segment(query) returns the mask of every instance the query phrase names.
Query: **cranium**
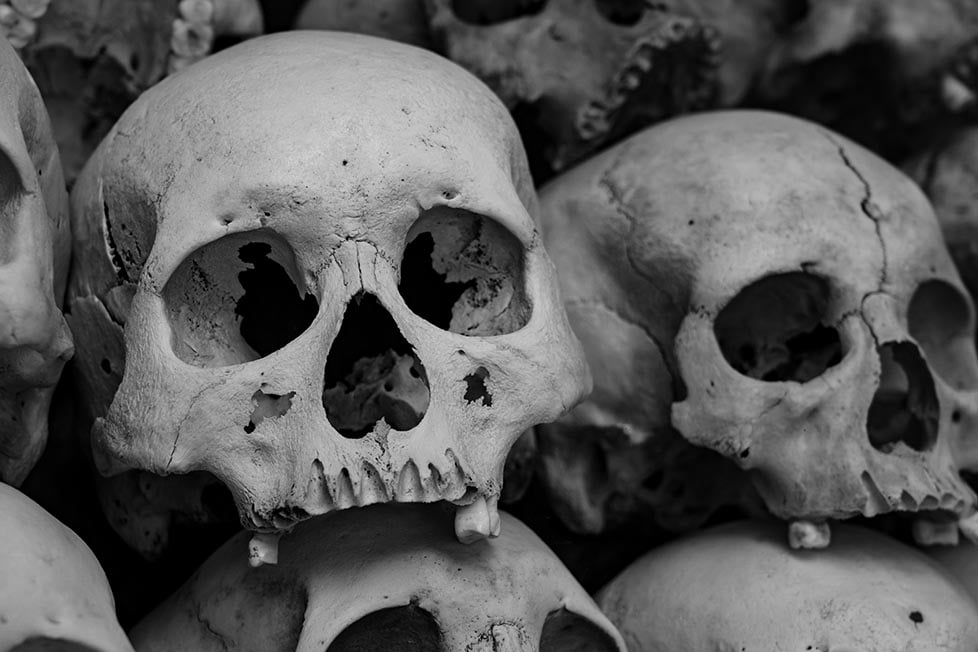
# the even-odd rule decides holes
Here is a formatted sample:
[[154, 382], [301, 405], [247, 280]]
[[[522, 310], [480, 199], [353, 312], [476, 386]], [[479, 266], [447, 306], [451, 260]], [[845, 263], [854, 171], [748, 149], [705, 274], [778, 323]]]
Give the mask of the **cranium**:
[[135, 646], [144, 651], [186, 649], [200, 651], [234, 649], [279, 652], [379, 650], [429, 651], [624, 652], [622, 639], [554, 554], [522, 523], [503, 513], [504, 532], [499, 538], [463, 547], [448, 532], [451, 516], [436, 505], [379, 505], [338, 513], [302, 524], [281, 542], [283, 561], [279, 566], [250, 569], [241, 559], [248, 536], [235, 536], [206, 562], [187, 584], [131, 631]]
[[[652, 127], [560, 177], [541, 192], [549, 248], [557, 260], [576, 260], [572, 267], [560, 264], [563, 295], [581, 340], [627, 372], [578, 412], [578, 422], [602, 427], [664, 422], [662, 397], [672, 396], [671, 423], [691, 443], [713, 449], [752, 471], [755, 486], [771, 513], [799, 521], [791, 529], [795, 545], [826, 545], [827, 519], [892, 512], [938, 512], [918, 523], [918, 536], [928, 540], [957, 537], [954, 520], [974, 514], [975, 496], [958, 474], [976, 464], [973, 435], [978, 423], [978, 368], [973, 339], [975, 311], [946, 251], [930, 204], [910, 180], [871, 153], [820, 126], [778, 114], [745, 111], [702, 114]], [[625, 415], [622, 405], [638, 401], [648, 395], [644, 408]], [[633, 427], [630, 445], [640, 445], [647, 432]], [[597, 375], [597, 387], [606, 387], [608, 374]], [[628, 389], [639, 377], [641, 390]]]
[[[208, 58], [149, 90], [129, 109], [97, 151], [72, 193], [79, 254], [70, 298], [80, 341], [80, 382], [100, 419], [93, 433], [97, 462], [106, 474], [138, 469], [161, 475], [208, 471], [229, 486], [245, 526], [265, 533], [282, 532], [310, 515], [383, 501], [451, 501], [462, 506], [456, 528], [463, 539], [497, 532], [496, 507], [506, 454], [522, 431], [571, 407], [589, 387], [587, 368], [561, 308], [552, 268], [534, 224], [536, 200], [518, 135], [507, 112], [491, 92], [464, 70], [427, 51], [370, 37], [330, 32], [293, 32], [247, 42]], [[124, 356], [125, 373], [115, 394]]]
[[47, 417], [52, 394], [66, 360], [72, 356], [71, 336], [60, 310], [66, 282], [70, 242], [67, 199], [58, 151], [51, 134], [50, 123], [37, 89], [12, 47], [6, 42], [0, 43], [0, 229], [0, 481], [20, 485], [43, 451], [47, 437]]
[[667, 650], [674, 652], [765, 650], [804, 650], [812, 652], [840, 652], [902, 650], [909, 652], [971, 652], [978, 637], [978, 610], [963, 587], [921, 552], [868, 529], [840, 524], [832, 548], [820, 551], [792, 551], [785, 545], [779, 528], [770, 523], [749, 522], [733, 523], [704, 531], [656, 549], [631, 565], [597, 595], [599, 605], [620, 630], [631, 651], [640, 652]]
[[112, 594], [105, 576], [95, 557], [78, 536], [17, 490], [0, 482], [0, 529], [3, 533], [4, 554], [0, 558], [0, 645], [1, 649], [22, 652], [53, 650], [69, 652], [131, 652], [132, 648], [116, 619]]
[[716, 34], [690, 18], [667, 13], [649, 3], [582, 0], [479, 2], [458, 2], [451, 0], [426, 0], [433, 36], [447, 55], [486, 81], [515, 112], [533, 151], [538, 144], [542, 160], [535, 162], [539, 176], [566, 167], [603, 146], [647, 124], [681, 112], [711, 105], [716, 91]]
[[257, 0], [172, 0], [168, 2], [153, 0], [72, 0], [67, 2], [44, 0], [19, 0], [0, 6], [0, 27], [17, 46], [38, 83], [50, 111], [68, 179], [72, 181], [99, 141], [132, 100], [166, 74], [202, 57], [211, 51], [216, 38], [240, 38], [260, 33], [262, 29], [261, 10]]

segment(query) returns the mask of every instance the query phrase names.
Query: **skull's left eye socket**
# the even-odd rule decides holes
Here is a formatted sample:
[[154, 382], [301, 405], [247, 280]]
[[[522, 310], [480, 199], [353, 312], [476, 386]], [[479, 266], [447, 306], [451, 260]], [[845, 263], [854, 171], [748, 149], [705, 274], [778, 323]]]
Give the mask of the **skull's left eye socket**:
[[220, 367], [248, 362], [271, 354], [288, 344], [309, 327], [318, 312], [318, 302], [306, 289], [297, 268], [292, 250], [281, 238], [267, 230], [226, 236], [196, 250], [182, 262], [165, 286], [163, 296], [172, 330], [172, 349], [181, 360], [198, 367]]

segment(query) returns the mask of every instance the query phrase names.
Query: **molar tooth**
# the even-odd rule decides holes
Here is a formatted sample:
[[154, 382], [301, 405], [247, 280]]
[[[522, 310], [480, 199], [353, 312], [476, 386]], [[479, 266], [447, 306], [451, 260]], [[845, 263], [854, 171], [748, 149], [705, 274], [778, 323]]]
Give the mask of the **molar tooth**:
[[955, 546], [959, 543], [958, 523], [954, 522], [938, 522], [921, 517], [914, 520], [912, 526], [912, 533], [914, 541], [918, 544], [924, 546], [944, 545]]
[[961, 517], [958, 521], [958, 527], [962, 535], [972, 543], [978, 544], [978, 511], [968, 516]]
[[362, 468], [362, 473], [360, 482], [359, 505], [363, 506], [376, 503], [386, 502], [390, 500], [388, 495], [386, 486], [377, 470], [368, 462], [364, 462]]
[[249, 543], [249, 565], [252, 567], [259, 567], [266, 564], [277, 564], [278, 558], [278, 544], [282, 534], [275, 533], [255, 533]]
[[789, 524], [789, 544], [792, 549], [821, 549], [829, 546], [831, 538], [831, 532], [828, 522], [816, 522], [804, 520], [795, 520]]
[[419, 472], [416, 465], [413, 461], [409, 460], [402, 469], [398, 477], [398, 484], [395, 497], [398, 502], [416, 502], [423, 501], [425, 497], [425, 493], [421, 481]]
[[455, 531], [458, 541], [464, 544], [470, 544], [483, 539], [498, 535], [499, 529], [499, 518], [495, 500], [490, 504], [484, 496], [478, 496], [471, 505], [457, 507], [455, 522]]
[[335, 480], [335, 488], [332, 493], [337, 508], [344, 509], [351, 507], [356, 506], [356, 496], [348, 470], [345, 467], [338, 475]]

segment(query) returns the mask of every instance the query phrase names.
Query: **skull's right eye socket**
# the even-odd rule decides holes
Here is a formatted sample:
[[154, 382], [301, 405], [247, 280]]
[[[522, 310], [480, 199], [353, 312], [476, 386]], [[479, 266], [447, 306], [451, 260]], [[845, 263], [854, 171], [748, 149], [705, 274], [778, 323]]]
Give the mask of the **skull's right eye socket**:
[[760, 380], [772, 382], [793, 381], [803, 383], [817, 377], [841, 361], [843, 352], [837, 330], [824, 324], [829, 301], [830, 288], [826, 280], [810, 274], [792, 272], [765, 277], [745, 287], [721, 310], [714, 324], [715, 334], [725, 359], [739, 373]]
[[291, 249], [281, 238], [267, 230], [226, 236], [198, 249], [182, 262], [165, 286], [163, 296], [172, 330], [172, 344], [175, 354], [183, 361], [198, 367], [221, 367], [252, 361], [271, 354], [288, 344], [306, 330], [318, 313], [318, 301], [306, 292]]

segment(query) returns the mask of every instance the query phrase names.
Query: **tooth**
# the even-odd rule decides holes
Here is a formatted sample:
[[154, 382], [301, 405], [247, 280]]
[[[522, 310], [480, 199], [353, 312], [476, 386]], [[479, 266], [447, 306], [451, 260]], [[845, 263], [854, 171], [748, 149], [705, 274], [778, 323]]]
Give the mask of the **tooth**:
[[397, 502], [416, 502], [423, 501], [424, 497], [424, 491], [422, 486], [418, 469], [414, 462], [409, 460], [405, 465], [399, 474], [396, 498]]
[[356, 498], [348, 470], [344, 468], [338, 475], [335, 482], [335, 488], [333, 491], [333, 498], [338, 509], [345, 509], [351, 507], [356, 506]]
[[324, 469], [320, 460], [314, 460], [311, 476], [307, 486], [306, 495], [306, 501], [310, 506], [309, 511], [314, 514], [321, 514], [332, 510], [334, 506], [325, 477]]
[[249, 543], [249, 565], [256, 568], [266, 564], [277, 564], [278, 560], [278, 546], [281, 534], [272, 533], [268, 534], [264, 533], [255, 533]]
[[210, 0], [182, 0], [178, 6], [178, 10], [182, 18], [191, 23], [209, 23], [213, 20], [214, 8]]
[[792, 549], [821, 549], [829, 546], [831, 538], [831, 532], [828, 522], [817, 522], [802, 520], [795, 520], [789, 524], [789, 544]]
[[971, 543], [978, 544], [978, 513], [974, 513], [969, 516], [963, 517], [958, 521], [958, 527], [960, 531]]
[[457, 539], [462, 543], [469, 544], [491, 537], [498, 536], [500, 527], [497, 503], [497, 499], [491, 498], [488, 503], [484, 496], [479, 496], [471, 505], [457, 507], [455, 521], [455, 530]]
[[958, 524], [954, 522], [940, 522], [929, 520], [925, 518], [917, 518], [912, 525], [912, 533], [914, 541], [921, 546], [930, 546], [941, 545], [956, 546], [959, 542]]
[[360, 484], [359, 504], [363, 506], [376, 503], [387, 502], [389, 499], [386, 487], [378, 472], [373, 466], [365, 461], [362, 468], [362, 474]]
[[647, 72], [652, 69], [652, 64], [651, 55], [646, 53], [642, 53], [633, 60], [632, 62], [637, 68], [643, 72]]
[[639, 87], [641, 83], [641, 76], [636, 72], [629, 70], [622, 76], [621, 84], [626, 90], [633, 91]]

